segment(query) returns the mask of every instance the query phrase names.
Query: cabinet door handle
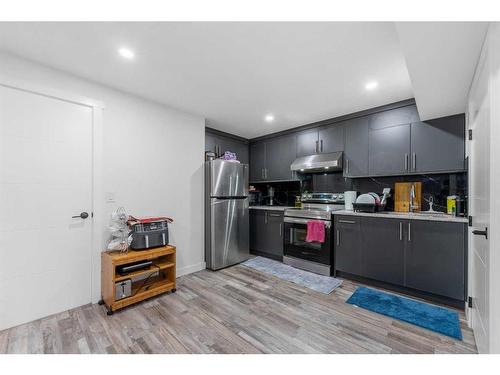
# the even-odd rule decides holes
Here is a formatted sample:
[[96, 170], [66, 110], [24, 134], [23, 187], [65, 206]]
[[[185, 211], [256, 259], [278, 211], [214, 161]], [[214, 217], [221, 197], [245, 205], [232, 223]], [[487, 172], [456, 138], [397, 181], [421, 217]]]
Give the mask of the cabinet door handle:
[[415, 172], [416, 168], [416, 153], [413, 153], [412, 158], [412, 168]]
[[349, 220], [345, 220], [339, 219], [338, 223], [339, 221], [339, 223], [352, 224], [356, 224], [356, 221]]
[[291, 227], [289, 233], [290, 240], [290, 244], [294, 243], [293, 242], [293, 230]]
[[274, 214], [270, 213], [269, 216], [272, 217], [281, 217], [281, 215], [279, 214]]
[[408, 171], [408, 154], [405, 153], [404, 162], [404, 170], [407, 171]]
[[269, 223], [268, 222], [268, 214], [269, 213], [265, 212], [265, 224]]
[[337, 228], [337, 239], [336, 244], [337, 242], [337, 248], [340, 244], [340, 232]]
[[280, 223], [279, 228], [280, 237], [282, 237], [282, 223]]
[[402, 233], [403, 227], [402, 229], [403, 225], [402, 224], [404, 223], [400, 222], [399, 225], [399, 240], [402, 241]]
[[346, 159], [346, 173], [349, 174], [349, 159]]
[[471, 232], [475, 235], [480, 235], [485, 236], [486, 239], [488, 239], [488, 229], [486, 226], [485, 230], [474, 230]]
[[315, 153], [318, 153], [319, 151], [319, 142], [317, 141], [315, 141]]
[[411, 222], [409, 222], [408, 225], [408, 241], [411, 242]]
[[320, 143], [320, 152], [323, 152], [323, 141], [321, 138]]

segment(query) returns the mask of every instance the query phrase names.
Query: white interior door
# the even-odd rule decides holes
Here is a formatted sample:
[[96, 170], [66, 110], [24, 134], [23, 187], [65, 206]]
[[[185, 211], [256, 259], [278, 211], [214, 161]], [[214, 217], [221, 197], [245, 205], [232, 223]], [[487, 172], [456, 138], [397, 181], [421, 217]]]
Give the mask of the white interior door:
[[92, 108], [47, 96], [7, 87], [0, 86], [0, 330], [82, 305], [91, 302], [91, 232], [92, 218], [71, 218], [83, 212], [92, 213]]
[[472, 231], [483, 231], [490, 226], [490, 105], [489, 62], [486, 48], [482, 54], [476, 72], [473, 84], [470, 91], [468, 112], [469, 126], [473, 133], [472, 139], [469, 143], [469, 206], [473, 225], [469, 233], [470, 293], [473, 299], [473, 307], [471, 311], [471, 320], [478, 348], [481, 353], [489, 353], [490, 312], [489, 299], [490, 287], [489, 283], [490, 277], [490, 249], [488, 239], [483, 235], [474, 235]]

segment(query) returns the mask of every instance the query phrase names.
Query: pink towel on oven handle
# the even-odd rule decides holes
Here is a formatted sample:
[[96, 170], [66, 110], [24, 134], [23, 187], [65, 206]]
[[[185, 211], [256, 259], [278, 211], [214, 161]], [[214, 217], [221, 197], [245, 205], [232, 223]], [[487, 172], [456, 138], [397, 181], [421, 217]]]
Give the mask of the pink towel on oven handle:
[[308, 220], [307, 223], [307, 229], [306, 242], [317, 242], [324, 243], [325, 241], [325, 224], [323, 221], [319, 220]]

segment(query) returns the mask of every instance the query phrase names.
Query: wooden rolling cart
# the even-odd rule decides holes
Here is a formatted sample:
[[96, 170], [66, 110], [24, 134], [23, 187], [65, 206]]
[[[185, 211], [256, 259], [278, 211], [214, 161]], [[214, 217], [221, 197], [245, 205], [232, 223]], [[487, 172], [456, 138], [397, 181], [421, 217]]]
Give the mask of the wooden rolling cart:
[[[106, 306], [108, 315], [112, 315], [117, 310], [160, 294], [171, 291], [172, 293], [176, 291], [176, 248], [173, 246], [168, 246], [139, 251], [130, 250], [126, 253], [114, 252], [103, 252], [101, 256], [101, 292], [102, 298], [99, 304]], [[148, 268], [135, 271], [122, 275], [117, 272], [117, 267], [145, 260], [150, 260], [153, 264]], [[115, 300], [116, 284], [127, 279], [132, 279], [131, 295], [121, 299]], [[134, 278], [139, 278], [142, 276], [141, 280], [134, 281]], [[156, 274], [154, 273], [158, 272], [158, 276], [147, 277]]]

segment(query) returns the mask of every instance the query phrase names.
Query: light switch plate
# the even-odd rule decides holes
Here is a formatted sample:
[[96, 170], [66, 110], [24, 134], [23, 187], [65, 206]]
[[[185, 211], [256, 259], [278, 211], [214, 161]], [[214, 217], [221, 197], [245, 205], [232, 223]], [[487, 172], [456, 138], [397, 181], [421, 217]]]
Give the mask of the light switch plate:
[[115, 197], [115, 193], [113, 192], [106, 192], [105, 195], [105, 202], [108, 203], [115, 203], [116, 201]]

